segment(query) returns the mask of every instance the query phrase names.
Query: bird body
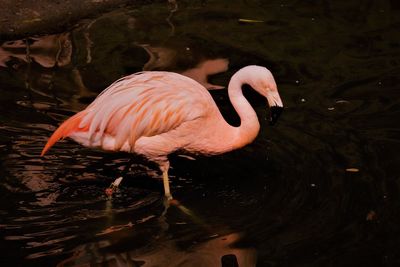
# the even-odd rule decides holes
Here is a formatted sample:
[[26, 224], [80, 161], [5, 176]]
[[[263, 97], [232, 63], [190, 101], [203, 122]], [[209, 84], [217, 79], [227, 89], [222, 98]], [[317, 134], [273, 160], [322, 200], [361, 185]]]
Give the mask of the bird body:
[[143, 155], [150, 160], [158, 163], [163, 173], [166, 195], [170, 197], [168, 178], [167, 172], [169, 167], [168, 155], [177, 150], [182, 150], [194, 154], [216, 155], [239, 148], [253, 141], [259, 132], [260, 125], [254, 110], [244, 97], [241, 88], [242, 84], [247, 83], [267, 98], [269, 105], [283, 107], [272, 75], [266, 68], [257, 66], [248, 66], [238, 71], [231, 79], [228, 89], [229, 96], [234, 107], [241, 119], [241, 126], [233, 127], [226, 122], [207, 89], [194, 80], [176, 73], [159, 71], [138, 73], [122, 78], [111, 85], [106, 89], [84, 110], [76, 114], [67, 120], [55, 131], [42, 151], [43, 156], [56, 141], [67, 136], [84, 146], [101, 148], [105, 150], [122, 151]]

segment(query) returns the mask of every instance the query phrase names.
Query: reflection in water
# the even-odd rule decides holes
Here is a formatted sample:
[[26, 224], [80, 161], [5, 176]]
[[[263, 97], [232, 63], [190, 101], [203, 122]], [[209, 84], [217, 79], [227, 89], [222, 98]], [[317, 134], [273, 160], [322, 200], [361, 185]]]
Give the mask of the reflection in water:
[[[175, 31], [166, 20], [172, 11], [164, 3], [116, 10], [92, 20], [83, 21], [69, 32], [2, 42], [0, 48], [0, 179], [0, 227], [2, 252], [1, 261], [10, 266], [71, 266], [100, 265], [104, 263], [137, 266], [168, 260], [180, 266], [193, 266], [193, 261], [212, 261], [212, 265], [221, 266], [222, 261], [234, 264], [234, 253], [240, 266], [273, 266], [399, 266], [400, 193], [398, 172], [399, 129], [398, 58], [400, 45], [398, 39], [399, 5], [394, 1], [334, 1], [233, 1], [228, 5], [222, 0], [183, 2], [170, 19]], [[287, 108], [277, 127], [269, 127], [266, 121], [261, 121], [261, 133], [254, 144], [226, 155], [192, 161], [181, 157], [172, 157], [172, 185], [177, 197], [192, 213], [173, 207], [165, 214], [161, 196], [162, 188], [156, 167], [137, 158], [111, 201], [104, 196], [104, 190], [118, 175], [129, 160], [125, 154], [111, 154], [85, 149], [67, 140], [56, 145], [54, 153], [43, 162], [38, 156], [47, 138], [59, 122], [82, 109], [103, 89], [121, 76], [143, 70], [168, 70], [186, 74], [211, 89], [226, 85], [233, 72], [243, 66], [251, 64], [266, 65], [273, 71]], [[230, 105], [224, 89], [211, 92], [229, 123], [237, 124], [237, 118]], [[249, 91], [247, 96], [259, 115], [265, 117], [265, 102]], [[241, 18], [264, 21], [259, 23], [241, 23]]]
[[84, 266], [88, 264], [92, 266], [145, 266], [205, 266], [256, 266], [256, 253], [254, 249], [236, 248], [235, 244], [241, 236], [237, 233], [233, 233], [228, 235], [215, 237], [191, 246], [185, 250], [178, 247], [175, 241], [165, 241], [154, 247], [132, 250], [134, 251], [125, 251], [122, 253], [115, 252], [116, 249], [111, 249], [116, 246], [114, 239], [100, 241], [94, 244], [93, 243], [77, 248], [72, 256], [68, 259], [58, 264], [57, 266]]
[[[5, 67], [9, 66], [15, 69], [19, 69], [23, 65], [27, 66], [26, 71], [26, 75], [30, 77], [27, 81], [29, 90], [36, 90], [34, 88], [47, 86], [48, 90], [53, 87], [54, 79], [54, 68], [65, 68], [74, 85], [72, 86], [78, 90], [77, 94], [82, 98], [96, 96], [85, 85], [80, 72], [76, 66], [72, 66], [72, 57], [73, 53], [78, 53], [74, 50], [84, 50], [86, 54], [85, 64], [90, 64], [92, 60], [92, 49], [93, 43], [88, 32], [92, 26], [93, 22], [84, 28], [84, 42], [82, 47], [78, 47], [72, 48], [71, 33], [66, 33], [6, 42], [0, 48], [0, 65]], [[159, 70], [174, 71], [182, 74], [196, 80], [208, 89], [221, 89], [225, 87], [208, 83], [208, 76], [217, 74], [228, 70], [228, 60], [223, 58], [208, 58], [196, 51], [192, 52], [190, 47], [185, 47], [183, 55], [180, 47], [173, 48], [171, 44], [166, 47], [146, 45], [137, 45], [147, 52], [149, 58], [142, 68], [145, 71]], [[31, 62], [37, 63], [41, 67], [48, 69], [53, 69], [53, 73], [51, 75], [40, 72], [35, 74], [31, 73]], [[78, 109], [82, 109], [82, 105], [75, 103], [74, 108]], [[48, 94], [38, 91], [39, 94]], [[55, 93], [51, 95], [56, 98]], [[183, 70], [182, 66], [187, 66]], [[119, 76], [123, 76], [122, 72]]]
[[[189, 46], [185, 48], [182, 56], [182, 51], [165, 47], [154, 47], [147, 45], [141, 45], [149, 55], [149, 60], [144, 66], [143, 71], [162, 70], [174, 71], [191, 78], [197, 81], [209, 90], [222, 89], [225, 87], [208, 83], [208, 76], [217, 74], [228, 70], [229, 61], [225, 58], [207, 59], [201, 57], [195, 58], [196, 60], [190, 63], [194, 67], [182, 70], [177, 69], [177, 62], [187, 65], [189, 64], [181, 62], [194, 57]], [[172, 66], [175, 65], [175, 68]]]
[[[28, 38], [23, 40], [9, 41], [3, 43], [0, 48], [0, 66], [7, 67], [7, 63], [15, 59], [26, 63], [28, 60], [27, 50], [29, 49], [29, 58], [45, 68], [51, 68], [57, 66], [62, 67], [71, 63], [72, 47], [70, 37], [70, 33], [61, 33], [63, 34], [50, 35], [39, 37]], [[17, 65], [13, 65], [12, 67], [17, 67]]]

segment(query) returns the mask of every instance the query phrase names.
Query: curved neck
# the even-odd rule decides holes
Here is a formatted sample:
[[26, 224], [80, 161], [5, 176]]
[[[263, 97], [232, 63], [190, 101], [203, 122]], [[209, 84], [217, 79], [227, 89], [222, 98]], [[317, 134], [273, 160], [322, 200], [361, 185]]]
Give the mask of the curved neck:
[[234, 127], [236, 132], [235, 136], [234, 145], [237, 147], [241, 147], [253, 141], [256, 137], [260, 129], [260, 125], [256, 113], [250, 104], [247, 100], [243, 95], [242, 90], [242, 85], [246, 84], [246, 80], [242, 76], [241, 70], [233, 75], [229, 83], [228, 88], [228, 92], [230, 100], [232, 104], [239, 116], [242, 124], [238, 127]]

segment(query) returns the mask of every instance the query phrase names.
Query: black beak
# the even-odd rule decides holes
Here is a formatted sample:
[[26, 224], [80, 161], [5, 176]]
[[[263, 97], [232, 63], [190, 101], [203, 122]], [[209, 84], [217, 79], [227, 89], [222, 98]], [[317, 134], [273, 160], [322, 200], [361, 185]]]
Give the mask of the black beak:
[[271, 108], [270, 106], [270, 120], [269, 124], [271, 125], [275, 125], [275, 124], [282, 113], [283, 111], [283, 107], [276, 106], [272, 106]]

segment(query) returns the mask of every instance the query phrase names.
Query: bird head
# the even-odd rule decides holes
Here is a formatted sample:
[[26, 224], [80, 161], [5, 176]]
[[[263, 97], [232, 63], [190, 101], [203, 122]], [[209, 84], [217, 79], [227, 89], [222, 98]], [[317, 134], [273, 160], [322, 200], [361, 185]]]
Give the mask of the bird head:
[[246, 68], [249, 68], [247, 80], [248, 84], [267, 99], [268, 104], [270, 108], [270, 124], [273, 125], [276, 123], [283, 110], [283, 104], [279, 94], [275, 80], [271, 72], [267, 68], [259, 66], [249, 66]]

